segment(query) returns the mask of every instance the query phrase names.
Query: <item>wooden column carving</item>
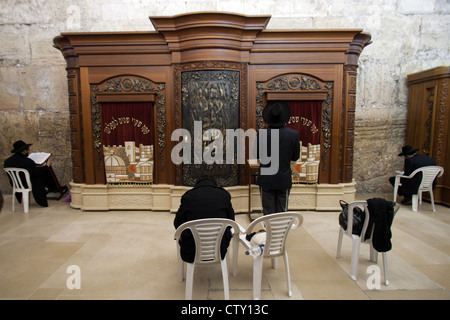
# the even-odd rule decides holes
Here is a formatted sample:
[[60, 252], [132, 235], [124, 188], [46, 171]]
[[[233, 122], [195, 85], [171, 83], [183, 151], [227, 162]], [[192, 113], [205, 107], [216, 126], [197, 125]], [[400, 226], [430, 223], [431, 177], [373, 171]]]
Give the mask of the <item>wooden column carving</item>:
[[71, 154], [72, 164], [72, 178], [74, 182], [79, 183], [85, 182], [85, 174], [83, 158], [84, 149], [82, 137], [83, 133], [81, 122], [80, 91], [80, 70], [78, 66], [78, 58], [73, 47], [66, 38], [59, 36], [54, 39], [54, 46], [62, 52], [67, 64], [68, 96], [70, 119]]
[[357, 65], [344, 65], [343, 90], [344, 90], [343, 99], [343, 112], [344, 112], [341, 132], [342, 136], [342, 140], [341, 144], [342, 148], [343, 163], [343, 167], [340, 167], [340, 177], [345, 182], [351, 182], [353, 177], [353, 153], [354, 139], [355, 117], [356, 91], [356, 85]]
[[371, 35], [365, 33], [359, 33], [353, 40], [346, 55], [347, 62], [344, 66], [343, 83], [343, 119], [341, 131], [342, 136], [341, 141], [341, 153], [343, 166], [339, 167], [340, 173], [339, 171], [340, 180], [346, 182], [351, 182], [353, 178], [353, 164], [354, 142], [355, 115], [356, 101], [357, 77], [358, 59], [364, 47], [370, 44]]

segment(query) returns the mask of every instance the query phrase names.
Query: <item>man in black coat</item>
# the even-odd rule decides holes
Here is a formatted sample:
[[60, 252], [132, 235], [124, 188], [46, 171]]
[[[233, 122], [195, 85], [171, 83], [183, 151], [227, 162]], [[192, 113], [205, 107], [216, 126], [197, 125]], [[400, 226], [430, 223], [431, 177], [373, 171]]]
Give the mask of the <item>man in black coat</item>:
[[[47, 160], [47, 164], [43, 166], [36, 166], [35, 162], [28, 157], [30, 150], [30, 146], [33, 144], [28, 144], [21, 140], [14, 142], [12, 151], [13, 155], [5, 160], [4, 165], [5, 168], [13, 167], [26, 169], [29, 173], [32, 186], [32, 191], [35, 201], [41, 206], [46, 207], [48, 206], [47, 197], [47, 192], [57, 192], [57, 187], [50, 172], [49, 167], [51, 164], [50, 160]], [[17, 200], [21, 203], [22, 197], [22, 193], [16, 193]], [[23, 177], [23, 181], [26, 185], [26, 182]]]
[[[272, 162], [264, 164], [264, 159], [265, 155], [260, 145], [261, 134], [265, 134], [260, 130], [258, 133], [258, 138], [257, 145], [258, 149], [257, 156], [260, 160], [261, 164], [257, 182], [260, 188], [260, 192], [263, 210], [264, 215], [274, 213], [287, 211], [289, 194], [292, 187], [292, 182], [291, 161], [295, 161], [299, 159], [300, 153], [300, 142], [298, 132], [285, 126], [290, 117], [290, 108], [288, 104], [282, 101], [272, 101], [267, 104], [263, 110], [263, 119], [269, 126], [265, 129], [267, 133], [267, 146], [266, 150], [268, 158]], [[274, 165], [278, 159], [278, 169], [273, 174], [272, 172], [265, 174], [263, 170]], [[279, 146], [272, 151], [278, 152], [278, 158], [271, 153], [271, 149], [272, 142]], [[271, 141], [276, 138], [278, 134], [278, 140]]]
[[[199, 178], [194, 187], [183, 195], [181, 199], [181, 203], [174, 220], [174, 225], [175, 229], [186, 222], [199, 219], [212, 218], [226, 218], [231, 220], [235, 220], [235, 213], [231, 203], [231, 196], [225, 189], [218, 186], [214, 178], [209, 176], [204, 176]], [[181, 249], [181, 256], [184, 261], [190, 263], [194, 262], [195, 256], [195, 243], [192, 234], [189, 230], [185, 230], [181, 235], [179, 242]], [[221, 245], [221, 257], [223, 260], [232, 237], [230, 229], [227, 229], [223, 237]]]
[[[419, 168], [427, 166], [436, 166], [436, 161], [432, 158], [421, 154], [415, 153], [420, 149], [414, 149], [412, 146], [409, 145], [402, 147], [402, 152], [398, 156], [405, 156], [404, 165], [404, 171], [403, 175], [408, 176], [414, 171]], [[412, 204], [412, 195], [417, 193], [420, 184], [422, 179], [422, 172], [409, 179], [401, 178], [401, 185], [398, 189], [398, 195], [405, 196], [401, 203], [407, 205]], [[395, 177], [390, 177], [389, 180], [392, 186], [396, 185], [395, 184]], [[434, 188], [437, 182], [437, 181], [435, 180], [433, 184]]]

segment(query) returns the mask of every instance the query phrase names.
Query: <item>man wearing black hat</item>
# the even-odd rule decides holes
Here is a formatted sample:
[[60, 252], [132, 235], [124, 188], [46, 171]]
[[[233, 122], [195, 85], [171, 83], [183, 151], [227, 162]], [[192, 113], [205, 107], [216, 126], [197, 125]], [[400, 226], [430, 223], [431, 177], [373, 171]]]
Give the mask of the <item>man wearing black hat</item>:
[[[402, 152], [398, 156], [405, 156], [404, 165], [404, 171], [403, 175], [408, 176], [414, 171], [419, 168], [427, 166], [436, 166], [436, 161], [432, 158], [421, 154], [415, 153], [420, 149], [414, 149], [411, 145], [407, 145], [402, 148]], [[420, 173], [409, 179], [401, 178], [401, 185], [398, 189], [398, 195], [402, 196], [403, 194], [404, 198], [401, 203], [407, 205], [412, 204], [412, 195], [417, 193], [420, 183], [422, 179], [422, 174]], [[389, 181], [393, 187], [395, 184], [395, 177], [390, 177]], [[436, 184], [436, 179], [433, 184], [433, 188]]]
[[[28, 157], [30, 150], [30, 146], [33, 144], [28, 144], [21, 140], [17, 140], [13, 145], [14, 149], [11, 150], [12, 156], [5, 160], [4, 165], [5, 168], [12, 167], [26, 169], [29, 173], [32, 186], [32, 191], [35, 201], [41, 206], [46, 207], [48, 206], [47, 197], [47, 191], [52, 192], [56, 191], [57, 189], [56, 185], [50, 172], [49, 167], [51, 164], [50, 160], [47, 160], [47, 165], [41, 166], [36, 166], [35, 162]], [[16, 197], [20, 204], [22, 198], [22, 193], [16, 193]]]
[[[259, 185], [262, 204], [264, 215], [268, 214], [287, 211], [289, 194], [292, 186], [292, 182], [291, 161], [297, 161], [300, 155], [300, 142], [298, 132], [285, 126], [290, 117], [290, 108], [288, 104], [282, 101], [271, 101], [265, 107], [262, 114], [263, 120], [269, 125], [268, 128], [262, 130], [267, 130], [267, 154], [272, 150], [271, 143], [278, 143], [278, 148], [273, 151], [278, 152], [278, 157], [268, 154], [270, 159], [278, 159], [278, 170], [273, 174], [264, 174], [262, 169], [273, 166], [273, 162], [264, 164], [259, 143], [261, 137], [261, 129], [258, 133], [258, 148], [257, 157], [261, 160], [260, 171], [257, 180], [257, 184]], [[278, 141], [272, 141], [272, 137], [276, 138], [278, 135]]]

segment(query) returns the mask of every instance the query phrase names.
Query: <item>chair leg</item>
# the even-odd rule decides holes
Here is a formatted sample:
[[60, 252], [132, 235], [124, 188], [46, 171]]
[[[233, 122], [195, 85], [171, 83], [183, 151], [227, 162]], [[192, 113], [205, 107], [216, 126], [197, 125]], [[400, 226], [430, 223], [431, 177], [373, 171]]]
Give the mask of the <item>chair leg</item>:
[[24, 209], [24, 213], [28, 213], [29, 209], [29, 193], [30, 192], [26, 191], [22, 193], [22, 200]]
[[188, 300], [192, 300], [193, 283], [194, 271], [195, 266], [194, 263], [187, 263], [186, 276], [186, 280], [185, 299]]
[[398, 191], [399, 186], [401, 185], [400, 182], [400, 178], [398, 177], [395, 178], [394, 189], [393, 202], [396, 203]]
[[284, 256], [284, 260], [286, 272], [286, 279], [287, 283], [288, 295], [290, 297], [292, 296], [292, 292], [290, 278], [289, 262], [288, 257], [287, 251], [285, 251]]
[[278, 269], [278, 258], [276, 257], [271, 259], [271, 264], [273, 269], [276, 270]]
[[12, 198], [12, 212], [16, 211], [15, 210], [15, 199], [16, 197], [15, 192], [13, 189]]
[[377, 263], [378, 261], [378, 253], [373, 247], [372, 243], [370, 243], [370, 261], [374, 263]]
[[237, 268], [239, 249], [239, 240], [237, 239], [236, 238], [233, 242], [233, 261], [232, 272], [233, 276], [236, 276], [237, 274]]
[[343, 230], [341, 227], [339, 230], [338, 242], [336, 258], [339, 259], [341, 256], [341, 251], [343, 236]]
[[387, 286], [389, 285], [388, 274], [388, 268], [387, 257], [387, 253], [385, 252], [382, 253], [383, 261], [383, 265], [385, 281], [385, 285]]
[[414, 195], [412, 195], [412, 210], [415, 212], [417, 212], [418, 206], [418, 195], [416, 194]]
[[183, 282], [184, 278], [184, 263], [182, 259], [181, 258], [180, 253], [180, 249], [177, 245], [178, 259], [178, 281], [179, 283]]
[[428, 192], [430, 193], [430, 198], [432, 207], [432, 211], [435, 212], [434, 196], [432, 191]]
[[224, 291], [224, 298], [225, 300], [229, 300], [229, 291], [228, 274], [227, 263], [227, 259], [223, 259], [222, 261], [221, 259], [221, 265], [223, 281]]
[[253, 292], [254, 300], [260, 300], [261, 298], [261, 284], [262, 276], [263, 256], [262, 255], [254, 257], [253, 268]]
[[351, 267], [351, 279], [355, 281], [357, 280], [358, 268], [359, 259], [360, 241], [361, 241], [359, 237], [353, 235], [352, 240], [352, 248]]

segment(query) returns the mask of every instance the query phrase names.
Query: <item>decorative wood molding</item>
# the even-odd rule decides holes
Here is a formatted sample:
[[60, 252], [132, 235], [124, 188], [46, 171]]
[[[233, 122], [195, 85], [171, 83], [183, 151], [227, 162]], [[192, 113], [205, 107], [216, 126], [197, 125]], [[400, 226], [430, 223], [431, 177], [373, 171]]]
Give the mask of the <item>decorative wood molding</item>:
[[[175, 128], [182, 128], [182, 102], [181, 79], [181, 72], [201, 70], [230, 70], [239, 71], [240, 76], [239, 85], [239, 101], [240, 105], [239, 110], [239, 120], [240, 126], [243, 130], [247, 129], [247, 81], [247, 65], [242, 63], [218, 61], [207, 61], [203, 62], [194, 62], [182, 64], [176, 64], [174, 67], [174, 110]], [[178, 185], [182, 185], [182, 178], [183, 176], [182, 165], [176, 165], [175, 184]], [[240, 175], [241, 179], [247, 176], [245, 166], [240, 166]]]
[[[313, 100], [319, 96], [317, 94], [319, 90], [322, 98], [325, 93], [322, 106], [322, 129], [323, 135], [321, 153], [322, 151], [322, 170], [327, 169], [327, 157], [331, 144], [331, 108], [333, 101], [333, 82], [325, 82], [309, 75], [294, 73], [279, 75], [264, 82], [257, 82], [256, 111], [256, 123], [259, 130], [266, 127], [262, 118], [262, 113], [264, 106], [264, 94], [270, 96], [270, 92], [275, 92], [280, 97], [279, 93], [284, 92], [292, 94], [292, 100], [301, 93], [305, 100], [307, 96], [305, 93], [311, 92], [309, 100]], [[288, 94], [282, 95], [286, 100], [291, 99]]]
[[434, 190], [434, 199], [436, 203], [442, 203], [446, 205], [450, 205], [450, 159], [448, 159], [450, 154], [450, 142], [449, 138], [450, 130], [450, 102], [449, 98], [450, 66], [442, 66], [407, 75], [409, 90], [407, 127], [405, 144], [407, 144], [420, 149], [419, 153], [425, 154], [435, 159], [437, 165], [444, 167], [444, 173], [442, 177], [438, 178], [436, 186]]
[[[93, 146], [97, 153], [97, 167], [99, 167], [103, 159], [103, 153], [101, 139], [102, 130], [101, 117], [101, 102], [105, 100], [99, 97], [103, 96], [107, 97], [110, 102], [116, 94], [120, 101], [124, 101], [124, 97], [128, 97], [127, 102], [134, 101], [143, 101], [141, 97], [147, 97], [149, 101], [155, 101], [155, 94], [157, 97], [156, 113], [157, 123], [156, 127], [159, 151], [159, 165], [164, 170], [164, 149], [166, 146], [166, 138], [165, 134], [166, 126], [166, 111], [164, 90], [165, 88], [165, 83], [157, 83], [145, 78], [133, 75], [123, 75], [108, 79], [98, 84], [91, 84], [91, 110], [93, 138]], [[148, 95], [141, 95], [146, 92]]]
[[[155, 150], [157, 183], [180, 184], [181, 168], [168, 161], [170, 154], [167, 145], [175, 145], [167, 140], [168, 132], [181, 127], [181, 72], [196, 70], [238, 70], [240, 74], [240, 128], [261, 128], [261, 115], [264, 99], [285, 98], [286, 93], [299, 101], [310, 96], [323, 101], [321, 148], [323, 157], [320, 184], [335, 184], [352, 180], [356, 70], [360, 53], [370, 43], [370, 36], [361, 29], [289, 30], [266, 30], [270, 15], [253, 16], [221, 12], [199, 12], [162, 17], [149, 17], [156, 31], [122, 32], [74, 32], [64, 33], [54, 38], [54, 46], [62, 52], [67, 64], [69, 102], [72, 144], [73, 179], [76, 183], [101, 184], [105, 182], [99, 150], [99, 104], [110, 100], [125, 101], [131, 98], [135, 101], [153, 99], [156, 107]], [[247, 184], [246, 165], [241, 170], [240, 184]], [[145, 80], [152, 85], [153, 89], [146, 88]], [[260, 89], [269, 96], [261, 95]], [[136, 83], [135, 78], [143, 82]]]

